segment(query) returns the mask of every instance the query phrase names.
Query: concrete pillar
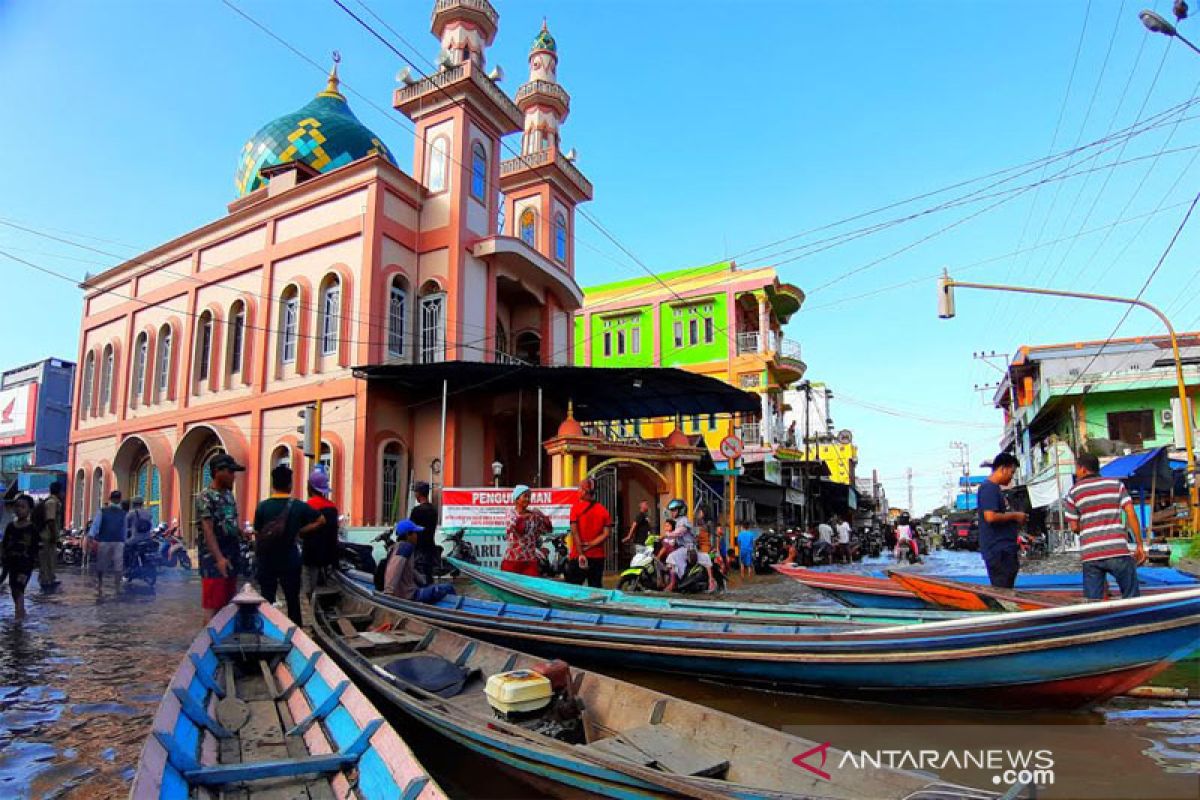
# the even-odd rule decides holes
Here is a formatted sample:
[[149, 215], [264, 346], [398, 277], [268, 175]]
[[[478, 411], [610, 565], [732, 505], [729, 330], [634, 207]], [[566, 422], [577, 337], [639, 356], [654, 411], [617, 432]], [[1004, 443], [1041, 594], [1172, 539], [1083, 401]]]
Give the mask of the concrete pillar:
[[574, 485], [579, 485], [587, 476], [589, 467], [588, 464], [588, 455], [585, 453], [581, 453], [577, 458], [578, 479], [576, 481]]
[[576, 485], [574, 477], [574, 457], [571, 453], [567, 452], [562, 455], [561, 480], [560, 486], [572, 486]]
[[759, 318], [759, 353], [767, 353], [769, 349], [768, 343], [768, 339], [770, 332], [769, 320], [770, 314], [767, 301], [764, 295], [757, 298], [758, 302]]

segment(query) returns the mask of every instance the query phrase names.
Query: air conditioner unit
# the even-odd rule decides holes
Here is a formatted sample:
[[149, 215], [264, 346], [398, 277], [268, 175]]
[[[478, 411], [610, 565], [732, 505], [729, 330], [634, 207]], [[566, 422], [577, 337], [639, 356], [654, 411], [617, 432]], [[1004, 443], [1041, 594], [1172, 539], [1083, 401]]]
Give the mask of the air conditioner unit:
[[1164, 426], [1173, 426], [1173, 409], [1162, 409], [1160, 412], [1160, 423]]

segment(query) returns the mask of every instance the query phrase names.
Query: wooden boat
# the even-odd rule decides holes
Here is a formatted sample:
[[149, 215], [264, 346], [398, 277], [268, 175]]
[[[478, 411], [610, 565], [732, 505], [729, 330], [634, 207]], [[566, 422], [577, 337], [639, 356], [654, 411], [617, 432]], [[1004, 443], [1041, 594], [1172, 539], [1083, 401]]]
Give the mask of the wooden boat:
[[999, 588], [983, 584], [971, 584], [931, 575], [900, 570], [890, 570], [886, 572], [890, 579], [931, 605], [958, 611], [1024, 611], [1062, 606], [1074, 601], [1064, 593], [1031, 592]]
[[802, 692], [894, 702], [1009, 709], [1090, 706], [1141, 684], [1200, 645], [1200, 589], [1167, 594], [1014, 613], [978, 614], [956, 619], [905, 626], [825, 628], [698, 622], [550, 609], [456, 596], [428, 605], [395, 599], [343, 574], [338, 579], [344, 590], [360, 598], [475, 637], [508, 644], [539, 654], [686, 674]]
[[[847, 606], [861, 608], [926, 609], [937, 607], [910, 590], [889, 579], [886, 572], [855, 573], [827, 571], [784, 564], [774, 565], [776, 571], [815, 589]], [[1082, 600], [1082, 577], [1076, 573], [1069, 575], [1058, 574], [1018, 576], [1016, 587], [1019, 591], [1029, 590], [1068, 602]], [[1141, 585], [1143, 595], [1159, 594], [1193, 588], [1200, 588], [1200, 584], [1185, 573], [1167, 569], [1165, 573], [1174, 573], [1179, 578], [1155, 577], [1153, 572]], [[987, 586], [986, 576], [938, 576], [961, 582]]]
[[884, 577], [845, 572], [827, 572], [786, 564], [775, 564], [772, 569], [822, 593], [847, 606], [857, 608], [916, 609], [933, 609], [932, 605], [919, 597], [910, 590]]
[[[823, 745], [620, 680], [480, 641], [430, 624], [400, 610], [369, 602], [369, 596], [354, 590], [314, 608], [314, 635], [354, 676], [386, 702], [435, 731], [476, 752], [527, 773], [535, 779], [599, 796], [626, 798], [793, 798], [908, 798], [995, 797], [988, 793], [936, 782], [931, 776], [890, 769], [840, 769], [841, 751], [831, 748], [820, 757]], [[545, 687], [544, 706], [513, 716], [499, 712], [484, 690], [495, 680], [543, 682], [542, 675], [558, 677], [554, 691]]]
[[333, 661], [307, 636], [248, 586], [199, 633], [173, 677], [156, 714], [151, 735], [145, 743], [130, 795], [133, 800], [209, 797], [269, 798], [351, 798], [387, 800], [436, 800], [445, 796], [395, 731]]
[[490, 594], [501, 600], [524, 604], [576, 610], [604, 610], [619, 614], [679, 619], [803, 625], [873, 625], [908, 624], [954, 618], [957, 614], [934, 610], [858, 609], [827, 605], [794, 605], [721, 602], [707, 599], [624, 592], [613, 589], [596, 589], [548, 579], [531, 577], [449, 559], [456, 569]]

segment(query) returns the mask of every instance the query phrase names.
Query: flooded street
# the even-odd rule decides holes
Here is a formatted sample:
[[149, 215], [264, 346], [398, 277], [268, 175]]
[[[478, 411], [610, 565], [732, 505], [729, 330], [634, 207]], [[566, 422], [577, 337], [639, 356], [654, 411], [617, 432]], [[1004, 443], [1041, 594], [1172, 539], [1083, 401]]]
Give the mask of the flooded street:
[[[201, 623], [198, 578], [164, 574], [155, 593], [140, 591], [97, 603], [92, 582], [68, 570], [59, 595], [31, 595], [29, 620], [22, 627], [12, 623], [12, 603], [5, 591], [0, 610], [0, 797], [116, 798], [124, 797], [162, 690]], [[843, 748], [914, 747], [992, 746], [1013, 739], [1055, 750], [1056, 785], [1038, 796], [1075, 797], [1193, 798], [1200, 795], [1200, 703], [1196, 701], [1138, 700], [1123, 698], [1088, 713], [1008, 714], [909, 708], [809, 698], [736, 688], [682, 677], [623, 671], [618, 676]], [[396, 717], [392, 720], [452, 797], [540, 797], [542, 793], [515, 777], [498, 772], [494, 765]], [[778, 601], [813, 599], [795, 582], [776, 576], [763, 576], [731, 589], [729, 597]], [[1200, 664], [1193, 660], [1176, 665], [1153, 681], [1156, 685], [1187, 688], [1192, 698], [1200, 697]], [[979, 562], [976, 554], [938, 554], [929, 566], [934, 570], [966, 571]], [[947, 780], [968, 780], [969, 774], [942, 773]]]

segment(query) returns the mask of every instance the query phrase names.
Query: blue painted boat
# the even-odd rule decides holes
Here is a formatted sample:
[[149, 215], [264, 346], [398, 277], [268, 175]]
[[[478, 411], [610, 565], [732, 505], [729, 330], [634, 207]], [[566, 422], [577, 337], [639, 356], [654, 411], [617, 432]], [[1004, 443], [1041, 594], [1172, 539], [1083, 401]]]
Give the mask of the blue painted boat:
[[735, 603], [706, 599], [624, 592], [616, 589], [597, 589], [548, 579], [532, 577], [448, 559], [461, 573], [493, 596], [504, 601], [555, 608], [596, 611], [601, 610], [622, 614], [680, 619], [802, 625], [873, 625], [911, 624], [960, 617], [961, 613], [921, 609], [848, 608], [829, 605]]
[[830, 628], [681, 620], [552, 609], [452, 596], [430, 606], [398, 600], [344, 575], [339, 579], [345, 590], [366, 600], [475, 637], [511, 644], [531, 652], [755, 684], [795, 691], [896, 702], [1010, 709], [1090, 706], [1141, 684], [1200, 646], [1200, 589], [1157, 595], [1009, 614], [979, 614], [958, 619], [903, 626]]
[[444, 800], [445, 796], [392, 727], [328, 656], [287, 618], [247, 587], [199, 633], [173, 677], [157, 711], [151, 734], [144, 746], [130, 795], [133, 800], [185, 800], [198, 797], [326, 797], [380, 800]]
[[[883, 768], [842, 768], [842, 752], [832, 747], [809, 762], [804, 760], [828, 746], [772, 729], [706, 707], [560, 662], [545, 662], [533, 656], [438, 627], [396, 608], [373, 603], [365, 586], [362, 591], [348, 591], [331, 604], [320, 603], [314, 611], [314, 636], [358, 679], [391, 706], [451, 740], [559, 790], [564, 787], [593, 796], [624, 798], [865, 798], [985, 798], [997, 795], [935, 781], [933, 776]], [[513, 681], [543, 686], [544, 693], [517, 713], [488, 698], [491, 684]]]
[[[1166, 567], [1141, 567], [1137, 570], [1140, 587], [1144, 591], [1189, 589], [1200, 587], [1200, 578], [1177, 569]], [[1019, 574], [1014, 589], [1028, 591], [1057, 591], [1080, 592], [1082, 583], [1081, 572], [1064, 573]], [[989, 580], [986, 574], [938, 574], [937, 577], [964, 583], [987, 584]], [[888, 578], [888, 570], [870, 570], [860, 574], [883, 578]], [[1110, 576], [1110, 586], [1116, 588], [1115, 582]]]

